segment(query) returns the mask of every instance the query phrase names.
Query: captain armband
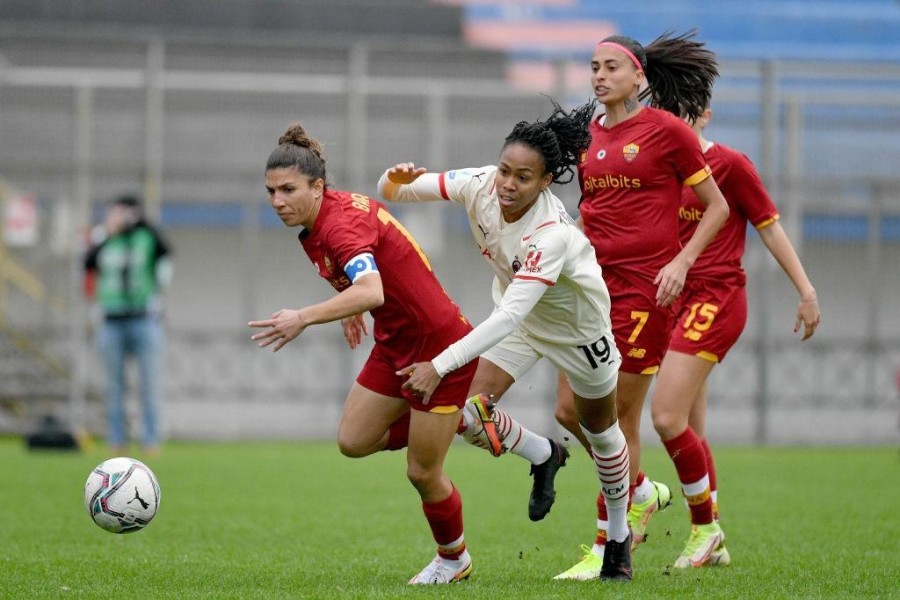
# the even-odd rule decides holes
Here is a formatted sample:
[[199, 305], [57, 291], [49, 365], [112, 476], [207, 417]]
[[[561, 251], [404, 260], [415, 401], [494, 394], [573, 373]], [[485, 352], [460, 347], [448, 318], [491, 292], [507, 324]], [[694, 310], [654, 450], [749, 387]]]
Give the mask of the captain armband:
[[371, 253], [362, 253], [350, 259], [344, 268], [344, 270], [351, 283], [355, 283], [359, 278], [369, 274], [378, 273], [378, 269], [373, 256]]

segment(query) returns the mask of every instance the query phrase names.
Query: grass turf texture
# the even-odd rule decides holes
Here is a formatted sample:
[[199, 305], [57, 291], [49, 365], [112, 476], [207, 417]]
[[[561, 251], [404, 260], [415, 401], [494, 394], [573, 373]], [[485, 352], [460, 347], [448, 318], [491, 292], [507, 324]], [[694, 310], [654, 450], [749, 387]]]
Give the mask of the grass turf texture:
[[340, 455], [334, 443], [169, 443], [161, 456], [146, 461], [159, 478], [162, 490], [161, 510], [146, 530], [126, 535], [109, 534], [93, 524], [82, 504], [82, 489], [89, 470], [108, 456], [100, 448], [82, 453], [28, 452], [19, 439], [0, 439], [0, 598], [43, 598], [164, 597], [175, 598], [519, 598], [589, 597], [645, 598], [692, 596], [706, 598], [897, 597], [900, 568], [900, 482], [898, 449], [717, 449], [722, 519], [733, 566], [679, 571], [670, 568], [689, 534], [688, 518], [671, 464], [658, 446], [644, 449], [645, 470], [673, 487], [673, 505], [651, 521], [649, 541], [634, 554], [635, 579], [630, 585], [553, 581], [551, 577], [580, 559], [579, 544], [592, 541], [597, 482], [587, 455], [577, 450], [557, 478], [558, 500], [546, 519], [536, 524], [527, 519], [528, 465], [514, 455], [497, 458], [458, 442], [451, 450], [446, 469], [463, 494], [466, 538], [476, 569], [469, 581], [439, 589], [408, 587], [405, 581], [428, 563], [436, 551], [416, 494], [405, 478], [405, 452], [391, 452], [353, 461]]

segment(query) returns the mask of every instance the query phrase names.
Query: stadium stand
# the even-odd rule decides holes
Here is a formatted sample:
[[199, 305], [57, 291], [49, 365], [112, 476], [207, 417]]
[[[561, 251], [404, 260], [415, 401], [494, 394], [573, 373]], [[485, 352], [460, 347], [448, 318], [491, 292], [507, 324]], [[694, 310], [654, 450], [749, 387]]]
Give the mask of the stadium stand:
[[[325, 290], [305, 278], [290, 235], [269, 235], [281, 227], [265, 205], [260, 182], [261, 161], [290, 119], [314, 123], [314, 132], [329, 148], [330, 175], [340, 186], [370, 193], [384, 165], [413, 156], [427, 158], [431, 169], [489, 163], [513, 121], [546, 115], [547, 101], [537, 90], [575, 102], [588, 97], [585, 54], [603, 34], [621, 31], [647, 42], [664, 30], [695, 28], [724, 59], [715, 123], [716, 139], [742, 149], [758, 163], [766, 150], [776, 150], [769, 163], [787, 223], [798, 224], [797, 241], [812, 245], [812, 268], [827, 274], [819, 284], [830, 316], [812, 351], [796, 352], [788, 331], [765, 329], [759, 314], [778, 324], [791, 320], [791, 290], [779, 285], [768, 307], [754, 309], [741, 355], [722, 370], [725, 406], [749, 408], [772, 387], [787, 406], [842, 406], [848, 397], [883, 408], [893, 401], [898, 322], [884, 317], [883, 300], [895, 297], [900, 214], [895, 156], [900, 155], [899, 3], [882, 0], [717, 2], [713, 11], [697, 0], [611, 4], [578, 0], [441, 0], [310, 0], [155, 2], [84, 0], [69, 3], [11, 0], [0, 4], [0, 175], [37, 197], [46, 216], [41, 237], [49, 240], [82, 186], [97, 204], [145, 180], [154, 134], [158, 143], [162, 224], [172, 233], [179, 259], [171, 303], [170, 392], [181, 423], [203, 423], [207, 430], [169, 430], [175, 435], [294, 435], [300, 400], [290, 383], [301, 368], [315, 383], [302, 396], [330, 399], [321, 414], [301, 418], [310, 436], [332, 425], [344, 379], [319, 376], [340, 361], [353, 362], [341, 345], [324, 333], [309, 340], [319, 350], [302, 362], [273, 361], [254, 350], [235, 326], [281, 297], [297, 303]], [[473, 275], [454, 267], [470, 244], [461, 220], [420, 212], [418, 225], [445, 227], [455, 236], [435, 259], [449, 290], [473, 289]], [[16, 252], [16, 258], [43, 277], [51, 297], [70, 293], [72, 272], [65, 245]], [[52, 378], [40, 364], [27, 373], [9, 358], [9, 371], [24, 373], [17, 389], [60, 399], [67, 391], [64, 377], [43, 393], [34, 381]], [[69, 312], [50, 319], [58, 334], [42, 338], [40, 350], [57, 349], [64, 364], [72, 345]], [[560, 74], [553, 63], [539, 77], [522, 66], [548, 54], [573, 74], [562, 88], [545, 83]], [[762, 59], [777, 60], [773, 115], [764, 113]], [[461, 296], [474, 317], [489, 309], [489, 298], [474, 293]], [[211, 401], [246, 419], [205, 420]], [[550, 391], [537, 382], [524, 403], [546, 417], [535, 398], [549, 398]], [[12, 336], [0, 337], [0, 358], [23, 354]], [[154, 69], [166, 71], [154, 122]], [[292, 275], [260, 263], [275, 255], [286, 257]], [[13, 313], [38, 323], [46, 314], [35, 305]], [[774, 139], [764, 141], [760, 124], [773, 118]], [[559, 194], [574, 207], [575, 193], [569, 185]], [[762, 273], [761, 262], [751, 255], [748, 270]], [[769, 356], [772, 374], [762, 377], [763, 356]], [[867, 290], [865, 300], [844, 292], [849, 289]], [[260, 413], [280, 415], [263, 424]]]

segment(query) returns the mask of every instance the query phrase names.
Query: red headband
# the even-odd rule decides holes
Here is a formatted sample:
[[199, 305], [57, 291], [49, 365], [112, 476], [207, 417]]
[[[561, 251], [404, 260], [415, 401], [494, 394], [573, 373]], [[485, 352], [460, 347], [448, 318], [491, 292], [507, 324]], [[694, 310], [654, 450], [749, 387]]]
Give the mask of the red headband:
[[634, 53], [624, 46], [615, 42], [608, 41], [604, 41], [597, 44], [597, 49], [606, 46], [613, 47], [625, 53], [634, 63], [638, 70], [643, 70], [644, 68]]

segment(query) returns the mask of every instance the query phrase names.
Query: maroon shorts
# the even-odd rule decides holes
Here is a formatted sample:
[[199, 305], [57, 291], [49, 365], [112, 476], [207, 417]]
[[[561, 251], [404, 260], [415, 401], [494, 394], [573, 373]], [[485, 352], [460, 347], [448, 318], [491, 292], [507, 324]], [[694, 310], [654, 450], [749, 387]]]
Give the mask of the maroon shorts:
[[382, 395], [405, 399], [414, 411], [446, 413], [463, 407], [478, 363], [477, 359], [460, 368], [445, 375], [433, 393], [427, 405], [422, 404], [421, 398], [401, 388], [406, 378], [395, 375], [397, 371], [416, 362], [430, 361], [450, 345], [466, 335], [473, 328], [467, 321], [457, 320], [431, 334], [397, 337], [391, 339], [389, 343], [376, 343], [357, 379], [357, 384]]
[[675, 317], [673, 308], [657, 306], [656, 297], [657, 286], [635, 275], [623, 273], [619, 270], [603, 268], [603, 275], [609, 291], [611, 300], [611, 318], [613, 333], [622, 358], [620, 371], [635, 374], [653, 374], [657, 372], [668, 345]]
[[741, 284], [711, 280], [690, 280], [679, 299], [679, 312], [669, 345], [670, 350], [701, 357], [714, 362], [721, 362], [729, 350], [737, 341], [745, 326], [747, 318], [747, 299], [745, 287]]

